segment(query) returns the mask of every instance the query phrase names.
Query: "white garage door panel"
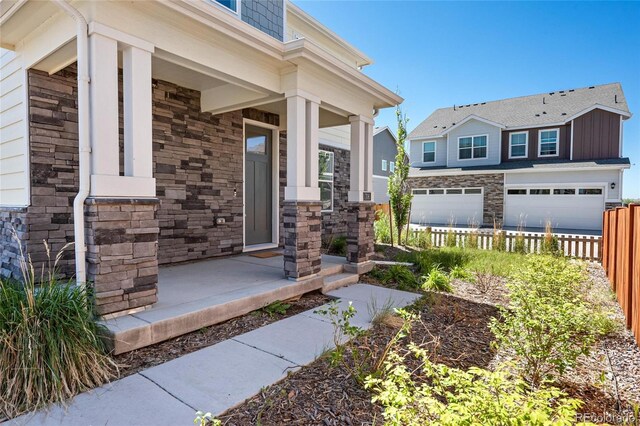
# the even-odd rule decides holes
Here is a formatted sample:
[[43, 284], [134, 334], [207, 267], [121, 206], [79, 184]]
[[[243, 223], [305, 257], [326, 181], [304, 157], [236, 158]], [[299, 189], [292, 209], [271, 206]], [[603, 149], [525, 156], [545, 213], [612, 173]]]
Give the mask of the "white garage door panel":
[[471, 223], [482, 224], [482, 206], [483, 194], [478, 194], [434, 195], [419, 195], [415, 194], [413, 198], [411, 213], [411, 222], [419, 224], [435, 224], [439, 225], [448, 224], [453, 221], [453, 225], [465, 226]]
[[521, 224], [526, 227], [544, 228], [548, 219], [554, 228], [596, 230], [601, 230], [602, 214], [604, 207], [604, 200], [603, 195], [506, 195], [505, 226], [517, 226]]

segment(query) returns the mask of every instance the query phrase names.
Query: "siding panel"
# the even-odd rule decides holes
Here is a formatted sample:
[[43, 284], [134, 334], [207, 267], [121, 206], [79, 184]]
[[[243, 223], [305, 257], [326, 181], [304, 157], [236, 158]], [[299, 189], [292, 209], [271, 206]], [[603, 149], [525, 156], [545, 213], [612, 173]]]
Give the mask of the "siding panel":
[[28, 205], [28, 183], [26, 159], [27, 146], [26, 127], [25, 119], [26, 115], [25, 92], [26, 88], [25, 75], [20, 56], [13, 52], [2, 49], [0, 65], [0, 162], [0, 205], [11, 206], [23, 206]]
[[620, 115], [598, 109], [592, 111], [579, 117], [574, 120], [574, 160], [590, 160], [612, 158], [618, 158], [620, 155], [619, 149], [620, 127]]

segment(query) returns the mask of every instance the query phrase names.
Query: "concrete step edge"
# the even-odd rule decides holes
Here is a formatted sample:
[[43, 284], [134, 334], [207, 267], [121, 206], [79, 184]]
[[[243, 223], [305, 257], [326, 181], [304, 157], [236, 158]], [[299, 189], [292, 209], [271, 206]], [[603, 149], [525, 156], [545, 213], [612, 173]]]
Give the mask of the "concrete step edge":
[[325, 294], [336, 289], [352, 284], [356, 284], [359, 280], [359, 275], [354, 273], [341, 273], [325, 277], [324, 284], [321, 291]]

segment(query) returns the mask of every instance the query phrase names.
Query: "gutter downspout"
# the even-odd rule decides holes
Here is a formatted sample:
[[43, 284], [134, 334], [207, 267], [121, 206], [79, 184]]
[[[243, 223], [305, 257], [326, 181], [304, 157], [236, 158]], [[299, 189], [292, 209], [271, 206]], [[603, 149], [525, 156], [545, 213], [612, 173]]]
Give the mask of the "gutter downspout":
[[77, 33], [77, 68], [78, 90], [78, 124], [79, 146], [79, 190], [74, 200], [73, 206], [74, 224], [76, 283], [83, 288], [86, 284], [86, 248], [84, 214], [84, 203], [89, 194], [90, 182], [90, 155], [91, 151], [89, 137], [89, 85], [90, 81], [89, 72], [88, 39], [88, 23], [82, 14], [65, 0], [53, 0], [55, 4], [76, 21]]

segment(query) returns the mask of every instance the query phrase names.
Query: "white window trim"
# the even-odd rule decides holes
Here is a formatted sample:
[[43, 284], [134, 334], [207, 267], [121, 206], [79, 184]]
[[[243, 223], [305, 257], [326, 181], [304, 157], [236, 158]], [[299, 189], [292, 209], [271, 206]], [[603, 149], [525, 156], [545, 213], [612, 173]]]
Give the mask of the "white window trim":
[[387, 160], [383, 159], [381, 165], [382, 172], [383, 171], [387, 171]]
[[[515, 159], [528, 158], [528, 144], [529, 146], [528, 136], [529, 132], [527, 131], [522, 131], [520, 132], [513, 132], [509, 133], [509, 153], [508, 158], [511, 159]], [[519, 134], [525, 134], [525, 152], [524, 156], [513, 156], [512, 153], [512, 135], [517, 135]]]
[[[558, 128], [553, 128], [549, 129], [542, 129], [538, 130], [538, 157], [558, 157], [559, 155], [559, 147], [560, 133], [560, 129]], [[556, 131], [556, 154], [550, 154], [542, 155], [541, 152], [541, 133], [548, 131]]]
[[[422, 163], [427, 164], [435, 163], [436, 162], [437, 150], [437, 143], [434, 139], [430, 141], [426, 141], [422, 142]], [[434, 147], [433, 154], [434, 152], [434, 157], [433, 161], [424, 161], [425, 147], [426, 143], [427, 145], [429, 143], [433, 143]]]
[[[458, 136], [457, 153], [457, 161], [469, 161], [487, 159], [489, 158], [489, 134], [478, 134], [474, 135]], [[477, 137], [482, 137], [482, 136], [486, 137], [486, 155], [483, 157], [473, 157], [473, 139]], [[460, 158], [460, 138], [472, 138], [472, 144], [471, 148], [472, 152], [472, 157], [464, 159]]]
[[242, 0], [236, 0], [236, 10], [231, 9], [222, 4], [215, 0], [206, 0], [207, 3], [212, 4], [216, 7], [217, 7], [226, 12], [238, 17], [241, 17], [241, 4]]
[[331, 209], [321, 209], [321, 212], [334, 212], [335, 180], [335, 156], [334, 152], [325, 150], [319, 150], [319, 153], [323, 152], [331, 155], [332, 159], [333, 168], [332, 173], [332, 180], [318, 178], [318, 182], [331, 183]]

